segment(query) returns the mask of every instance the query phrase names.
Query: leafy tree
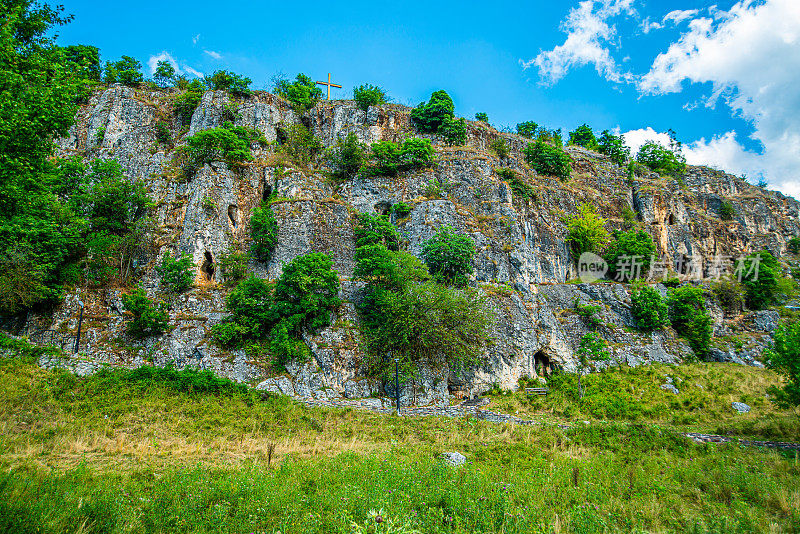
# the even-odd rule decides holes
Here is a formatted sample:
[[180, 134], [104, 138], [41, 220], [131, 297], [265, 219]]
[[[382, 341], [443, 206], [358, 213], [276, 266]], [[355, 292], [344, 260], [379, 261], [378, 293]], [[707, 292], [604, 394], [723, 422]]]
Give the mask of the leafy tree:
[[488, 114], [484, 112], [479, 112], [475, 114], [475, 120], [481, 122], [483, 122], [488, 124], [489, 122]]
[[174, 111], [182, 120], [184, 124], [188, 124], [191, 120], [193, 114], [202, 99], [204, 88], [202, 83], [199, 79], [195, 79], [185, 84], [184, 90], [176, 99], [174, 103]]
[[98, 47], [87, 45], [73, 45], [64, 47], [64, 56], [65, 60], [74, 64], [76, 72], [81, 76], [88, 80], [99, 82], [101, 78], [100, 56]]
[[411, 283], [427, 280], [430, 276], [427, 269], [416, 256], [404, 251], [391, 251], [384, 244], [378, 243], [363, 246], [357, 249], [355, 254], [356, 266], [354, 270], [354, 277], [364, 281], [372, 286], [392, 291], [402, 291], [408, 288]]
[[301, 165], [307, 165], [315, 161], [323, 146], [320, 140], [302, 124], [293, 124], [287, 127], [281, 128], [284, 138], [280, 150], [295, 162]]
[[[130, 231], [134, 222], [141, 218], [151, 203], [143, 184], [139, 182], [131, 182], [124, 175], [121, 165], [115, 160], [108, 160], [96, 159], [91, 164], [90, 169], [86, 177], [85, 193], [80, 196], [76, 195], [75, 203], [85, 202], [84, 208], [88, 207], [87, 213], [92, 230], [99, 232], [105, 231], [111, 234], [121, 235]], [[76, 210], [81, 209], [76, 206]]]
[[442, 122], [437, 132], [444, 138], [445, 143], [449, 146], [460, 146], [465, 144], [467, 136], [466, 126], [466, 122], [463, 118], [457, 119], [449, 117], [445, 117]]
[[670, 322], [677, 333], [686, 339], [697, 356], [705, 356], [709, 351], [712, 329], [712, 320], [706, 309], [704, 296], [702, 288], [688, 285], [670, 289], [668, 299]]
[[396, 227], [390, 223], [387, 217], [383, 216], [375, 216], [364, 213], [360, 213], [354, 230], [354, 234], [356, 241], [356, 247], [359, 248], [369, 245], [380, 244], [386, 246], [388, 250], [395, 251], [399, 250], [399, 237]]
[[722, 202], [720, 207], [719, 214], [721, 220], [732, 220], [736, 213], [735, 209], [732, 204], [732, 203], [728, 201]]
[[126, 331], [132, 336], [140, 339], [161, 334], [167, 330], [169, 317], [168, 316], [166, 303], [162, 302], [155, 304], [148, 298], [144, 289], [138, 288], [131, 293], [122, 295], [122, 302], [126, 312], [130, 314], [130, 318], [126, 324]]
[[637, 278], [648, 274], [651, 260], [656, 251], [656, 246], [650, 234], [643, 230], [632, 230], [624, 231], [615, 230], [609, 247], [604, 258], [609, 266], [609, 272], [619, 281], [629, 281], [633, 278]]
[[624, 165], [630, 156], [630, 149], [625, 143], [623, 136], [611, 134], [608, 130], [604, 130], [598, 142], [598, 148], [599, 152], [610, 157], [613, 162], [619, 165]]
[[560, 148], [552, 145], [540, 139], [533, 143], [529, 143], [523, 152], [526, 161], [540, 174], [555, 176], [563, 180], [568, 179], [571, 173], [571, 159], [569, 155]]
[[711, 284], [711, 288], [715, 295], [721, 307], [728, 313], [735, 314], [741, 311], [744, 300], [744, 290], [741, 284], [736, 279], [729, 277], [717, 281]]
[[450, 96], [443, 90], [439, 90], [432, 93], [428, 103], [421, 103], [411, 111], [411, 120], [422, 133], [437, 133], [446, 118], [454, 119], [454, 104]]
[[467, 284], [469, 275], [473, 273], [473, 258], [476, 252], [474, 241], [466, 235], [458, 233], [455, 229], [449, 226], [445, 226], [431, 238], [423, 243], [421, 255], [434, 279], [441, 283], [462, 287]]
[[235, 96], [249, 96], [253, 92], [248, 88], [252, 82], [250, 78], [239, 75], [235, 73], [223, 70], [219, 70], [205, 77], [203, 81], [208, 89], [215, 90], [224, 90], [229, 92]]
[[104, 77], [104, 81], [109, 84], [116, 83], [120, 83], [124, 85], [136, 87], [145, 80], [141, 71], [142, 66], [140, 62], [132, 57], [123, 55], [119, 61], [113, 62], [107, 62], [105, 66]]
[[236, 286], [226, 298], [225, 307], [230, 314], [220, 323], [214, 326], [212, 330], [215, 340], [222, 345], [234, 347], [239, 346], [246, 342], [263, 338], [270, 330], [277, 320], [276, 312], [273, 306], [273, 301], [271, 285], [266, 281], [252, 275]]
[[792, 254], [796, 254], [800, 253], [800, 236], [794, 236], [788, 240], [787, 247]]
[[234, 169], [253, 159], [251, 154], [250, 145], [255, 142], [264, 142], [263, 137], [259, 132], [226, 122], [220, 127], [200, 131], [186, 139], [186, 147], [181, 147], [184, 157], [184, 170], [188, 177], [203, 165], [218, 161], [223, 161], [230, 167]]
[[388, 98], [387, 94], [381, 87], [368, 84], [364, 84], [353, 89], [353, 96], [359, 108], [366, 112], [370, 106], [378, 106], [387, 102]]
[[352, 178], [357, 174], [366, 161], [366, 146], [360, 142], [355, 134], [351, 132], [343, 139], [339, 139], [336, 146], [327, 152], [327, 160], [333, 168], [333, 175], [336, 179], [345, 180]]
[[390, 141], [379, 141], [371, 145], [371, 159], [373, 163], [364, 170], [370, 175], [385, 176], [393, 176], [400, 172], [428, 166], [432, 164], [434, 159], [434, 152], [429, 139], [409, 138], [399, 145]]
[[322, 91], [309, 76], [301, 73], [296, 76], [294, 83], [284, 78], [277, 78], [274, 84], [274, 90], [277, 95], [286, 100], [292, 103], [295, 108], [299, 113], [303, 113], [314, 107], [322, 97]]
[[667, 304], [660, 294], [655, 288], [647, 286], [637, 286], [632, 288], [631, 295], [631, 312], [638, 329], [645, 331], [651, 331], [662, 327], [669, 324], [669, 310]]
[[220, 255], [219, 261], [226, 286], [235, 286], [247, 277], [248, 272], [249, 254], [240, 251], [234, 248], [232, 248]]
[[588, 332], [582, 336], [579, 346], [576, 352], [579, 364], [578, 374], [580, 398], [582, 399], [584, 395], [584, 390], [582, 386], [581, 379], [584, 374], [588, 373], [593, 362], [609, 360], [609, 353], [606, 342], [597, 332]]
[[489, 146], [489, 150], [493, 152], [500, 158], [508, 158], [510, 151], [508, 146], [504, 139], [499, 138], [491, 142]]
[[175, 69], [171, 63], [165, 60], [161, 60], [157, 63], [153, 78], [155, 83], [161, 87], [170, 87], [174, 82], [176, 73]]
[[741, 282], [745, 290], [745, 300], [748, 307], [752, 309], [763, 309], [777, 302], [779, 291], [780, 268], [776, 259], [766, 250], [752, 254], [742, 261], [737, 267], [737, 272], [741, 278]]
[[681, 174], [685, 171], [686, 161], [681, 151], [681, 144], [675, 137], [674, 132], [670, 131], [670, 147], [665, 147], [658, 142], [650, 141], [642, 146], [637, 154], [636, 159], [638, 163], [645, 165], [653, 171], [668, 175], [677, 176]]
[[786, 407], [800, 405], [800, 323], [795, 323], [780, 326], [775, 332], [773, 336], [774, 343], [772, 348], [765, 351], [767, 366], [784, 375], [787, 379], [787, 383], [780, 389], [772, 385], [768, 390], [769, 394], [775, 397], [777, 404]]
[[608, 242], [609, 236], [604, 227], [606, 220], [598, 215], [592, 205], [587, 203], [582, 203], [578, 208], [578, 215], [570, 218], [566, 221], [568, 234], [567, 240], [571, 245], [572, 250], [575, 255], [576, 259], [585, 252], [600, 253]]
[[591, 128], [587, 124], [583, 124], [574, 131], [569, 133], [569, 144], [580, 146], [597, 151], [599, 148], [598, 142]]
[[278, 241], [278, 224], [269, 203], [265, 202], [261, 206], [254, 209], [250, 221], [250, 231], [253, 242], [251, 250], [254, 257], [259, 261], [263, 263], [268, 262], [271, 258]]
[[155, 268], [161, 277], [161, 281], [172, 293], [181, 293], [187, 290], [192, 286], [193, 278], [193, 256], [185, 252], [177, 259], [167, 254], [162, 259], [162, 263]]
[[392, 205], [391, 212], [394, 215], [398, 218], [404, 218], [408, 216], [412, 210], [412, 206], [404, 202], [399, 202]]
[[527, 121], [517, 124], [516, 129], [517, 133], [523, 137], [530, 139], [535, 139], [539, 130], [539, 125], [532, 121]]

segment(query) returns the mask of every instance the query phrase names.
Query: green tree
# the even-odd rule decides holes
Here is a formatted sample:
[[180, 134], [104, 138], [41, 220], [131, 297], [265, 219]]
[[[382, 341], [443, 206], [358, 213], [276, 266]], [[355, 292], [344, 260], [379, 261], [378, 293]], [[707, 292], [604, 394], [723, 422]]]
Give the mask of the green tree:
[[253, 242], [251, 250], [254, 257], [259, 261], [263, 263], [268, 262], [271, 258], [278, 241], [278, 224], [273, 211], [268, 202], [263, 202], [260, 207], [254, 208], [250, 221], [250, 232]]
[[539, 129], [539, 125], [532, 121], [527, 121], [517, 124], [516, 128], [517, 134], [528, 139], [535, 139], [538, 133]]
[[540, 174], [555, 176], [563, 180], [569, 179], [571, 172], [571, 159], [569, 155], [560, 148], [547, 143], [544, 140], [540, 139], [533, 143], [529, 143], [523, 151], [524, 156], [526, 161]]
[[712, 320], [706, 309], [705, 300], [702, 288], [689, 285], [685, 285], [670, 290], [668, 300], [670, 322], [677, 333], [686, 339], [697, 356], [704, 357], [708, 352], [710, 347], [712, 328]]
[[84, 78], [95, 82], [99, 82], [101, 78], [100, 56], [98, 47], [87, 45], [73, 45], [64, 47], [64, 56], [65, 60], [74, 64], [76, 72]]
[[638, 329], [645, 331], [651, 331], [662, 327], [669, 323], [669, 310], [667, 304], [660, 294], [655, 288], [647, 286], [634, 286], [631, 292], [631, 313], [636, 323]]
[[489, 150], [493, 152], [500, 158], [507, 158], [510, 152], [509, 148], [505, 140], [500, 137], [492, 142], [489, 146]]
[[581, 400], [584, 396], [584, 391], [581, 380], [583, 375], [588, 373], [594, 362], [608, 360], [609, 358], [609, 352], [607, 348], [607, 343], [597, 332], [590, 332], [583, 335], [578, 348], [575, 353], [578, 358], [579, 367], [578, 372], [579, 390]]
[[171, 63], [165, 60], [161, 60], [157, 63], [153, 78], [155, 83], [161, 87], [170, 87], [174, 82], [176, 73], [175, 69]]
[[123, 55], [119, 61], [106, 63], [104, 74], [104, 81], [109, 84], [116, 83], [120, 83], [124, 85], [135, 87], [142, 83], [145, 80], [141, 71], [142, 66], [140, 62], [132, 57]]
[[411, 111], [411, 119], [421, 133], [436, 133], [446, 118], [454, 118], [454, 104], [452, 98], [443, 90], [439, 90], [432, 93], [428, 103], [421, 103]]
[[167, 254], [162, 258], [162, 263], [155, 268], [160, 275], [162, 284], [170, 291], [174, 293], [181, 293], [187, 290], [192, 286], [193, 280], [193, 259], [192, 255], [184, 252], [177, 259]]
[[343, 139], [339, 139], [336, 146], [326, 153], [327, 159], [333, 170], [333, 176], [339, 180], [345, 180], [353, 178], [359, 171], [366, 161], [366, 148], [365, 144], [360, 142], [355, 134], [351, 132]]
[[141, 339], [152, 336], [159, 335], [167, 330], [169, 317], [167, 311], [167, 305], [163, 302], [155, 304], [148, 298], [143, 288], [138, 288], [131, 293], [122, 295], [122, 302], [126, 312], [131, 315], [126, 324], [126, 330], [131, 336]]
[[427, 268], [416, 256], [404, 251], [391, 251], [383, 244], [377, 243], [363, 246], [357, 249], [355, 254], [356, 266], [354, 270], [354, 277], [364, 281], [372, 286], [392, 291], [402, 291], [408, 288], [410, 284], [428, 279], [429, 275]]
[[728, 201], [725, 201], [720, 204], [719, 215], [721, 220], [732, 220], [736, 214], [735, 208], [733, 207], [732, 203]]
[[273, 305], [272, 288], [268, 282], [255, 276], [251, 275], [236, 286], [226, 298], [225, 307], [229, 314], [223, 321], [212, 328], [213, 335], [216, 341], [223, 346], [230, 347], [240, 346], [249, 341], [262, 339], [270, 330], [278, 319]]
[[222, 90], [230, 92], [233, 96], [249, 96], [253, 92], [248, 88], [253, 81], [249, 78], [229, 71], [219, 70], [205, 77], [203, 81], [208, 89], [213, 90]]
[[800, 254], [800, 236], [794, 236], [788, 240], [787, 246], [788, 250], [793, 254]]
[[322, 91], [309, 76], [301, 73], [296, 76], [295, 81], [291, 82], [284, 78], [277, 78], [274, 83], [274, 90], [277, 95], [291, 103], [299, 113], [304, 113], [315, 106], [322, 97]]
[[611, 134], [608, 130], [604, 130], [598, 142], [599, 148], [599, 152], [610, 157], [611, 161], [619, 165], [624, 165], [630, 157], [630, 149], [625, 143], [623, 136]]
[[173, 105], [175, 113], [179, 116], [184, 124], [188, 124], [191, 120], [193, 114], [202, 99], [204, 88], [203, 84], [199, 79], [195, 79], [185, 84], [183, 92], [176, 98]]
[[591, 128], [587, 124], [583, 124], [576, 129], [576, 130], [569, 133], [569, 144], [580, 146], [597, 151], [599, 148], [598, 142]]
[[774, 345], [765, 352], [766, 362], [769, 367], [784, 375], [788, 381], [782, 388], [772, 386], [768, 389], [768, 393], [773, 396], [779, 405], [788, 407], [800, 405], [800, 323], [796, 322], [791, 324], [780, 326], [773, 335]]
[[434, 158], [434, 152], [429, 139], [409, 138], [404, 140], [402, 144], [397, 144], [390, 141], [379, 141], [371, 145], [371, 165], [365, 168], [366, 174], [377, 176], [393, 176], [400, 172], [407, 171], [432, 165]]
[[458, 233], [455, 229], [449, 226], [445, 226], [437, 232], [434, 236], [423, 243], [421, 255], [434, 279], [441, 283], [462, 287], [467, 284], [469, 275], [474, 271], [473, 258], [476, 251], [474, 241], [466, 235]]
[[614, 230], [613, 238], [604, 257], [609, 266], [609, 273], [619, 281], [629, 281], [634, 278], [639, 278], [648, 274], [651, 260], [656, 251], [656, 246], [650, 234], [643, 230], [636, 230], [632, 229], [627, 231]]
[[475, 120], [481, 122], [488, 124], [489, 122], [488, 114], [484, 112], [479, 112], [475, 114]]
[[441, 135], [448, 146], [461, 146], [465, 144], [467, 136], [466, 126], [466, 122], [463, 118], [457, 119], [449, 117], [445, 117], [442, 122], [438, 130], [439, 135]]
[[650, 141], [644, 144], [639, 150], [636, 157], [636, 161], [641, 164], [645, 165], [653, 171], [668, 175], [677, 176], [683, 173], [686, 167], [686, 161], [681, 151], [681, 145], [674, 136], [674, 132], [670, 131], [670, 146], [666, 147], [655, 141]]
[[180, 149], [184, 157], [184, 172], [188, 178], [204, 165], [223, 160], [230, 168], [235, 169], [252, 160], [251, 149], [251, 144], [255, 142], [264, 142], [263, 137], [259, 132], [225, 122], [222, 127], [212, 128], [200, 131], [186, 139], [186, 145]]
[[765, 250], [750, 255], [737, 266], [737, 273], [740, 277], [745, 290], [745, 300], [749, 308], [759, 310], [777, 303], [780, 290], [779, 286], [780, 268], [777, 261], [769, 251]]
[[395, 251], [399, 250], [399, 235], [395, 226], [390, 222], [386, 216], [375, 216], [361, 212], [358, 216], [357, 223], [354, 229], [354, 234], [356, 241], [356, 247], [359, 248], [369, 245], [380, 244], [386, 246], [388, 250]]
[[353, 89], [353, 96], [355, 101], [359, 108], [366, 112], [370, 106], [378, 106], [387, 102], [388, 98], [387, 94], [381, 87], [369, 84], [364, 84]]
[[597, 254], [602, 252], [609, 239], [608, 233], [604, 227], [606, 220], [598, 215], [592, 205], [587, 203], [583, 203], [578, 208], [578, 214], [566, 220], [568, 236], [567, 240], [571, 245], [572, 250], [575, 255], [576, 259], [585, 252], [591, 252]]

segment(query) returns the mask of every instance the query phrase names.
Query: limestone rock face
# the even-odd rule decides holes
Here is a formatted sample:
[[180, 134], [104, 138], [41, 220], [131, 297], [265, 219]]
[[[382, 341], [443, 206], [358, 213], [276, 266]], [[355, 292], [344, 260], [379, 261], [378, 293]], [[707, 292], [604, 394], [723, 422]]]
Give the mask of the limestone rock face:
[[[576, 369], [574, 352], [585, 332], [596, 331], [609, 342], [611, 360], [596, 365], [677, 363], [692, 351], [670, 328], [646, 334], [635, 330], [627, 287], [613, 282], [571, 283], [577, 276], [568, 243], [565, 219], [586, 201], [596, 206], [610, 230], [635, 224], [651, 233], [665, 262], [683, 265], [690, 256], [701, 274], [711, 274], [715, 257], [734, 258], [766, 247], [778, 256], [786, 252], [788, 239], [800, 232], [800, 205], [794, 199], [755, 187], [734, 176], [702, 167], [691, 167], [680, 181], [651, 174], [633, 177], [603, 156], [576, 146], [566, 148], [573, 159], [573, 177], [566, 183], [534, 173], [521, 156], [528, 141], [514, 134], [500, 133], [483, 123], [469, 122], [466, 147], [444, 147], [436, 136], [429, 136], [436, 149], [436, 166], [391, 177], [356, 177], [341, 184], [329, 179], [324, 158], [311, 165], [294, 162], [278, 152], [289, 126], [303, 124], [328, 148], [351, 132], [364, 143], [415, 136], [407, 107], [390, 105], [361, 110], [350, 101], [322, 102], [301, 117], [283, 100], [264, 92], [239, 100], [223, 92], [206, 92], [188, 124], [181, 124], [171, 109], [175, 94], [113, 86], [96, 93], [80, 111], [68, 137], [58, 141], [60, 155], [118, 159], [130, 179], [144, 183], [154, 203], [152, 231], [137, 260], [135, 275], [151, 298], [164, 297], [155, 266], [165, 254], [191, 253], [196, 269], [195, 288], [169, 300], [172, 330], [162, 336], [137, 343], [124, 334], [124, 313], [118, 289], [72, 290], [51, 314], [31, 316], [28, 329], [47, 328], [76, 332], [79, 297], [86, 303], [80, 358], [42, 364], [63, 365], [88, 373], [103, 365], [195, 365], [272, 392], [317, 399], [393, 395], [393, 386], [364, 377], [356, 308], [364, 287], [351, 279], [354, 266], [353, 226], [357, 212], [386, 213], [399, 201], [412, 207], [402, 220], [392, 215], [408, 251], [419, 255], [424, 241], [446, 224], [469, 235], [476, 243], [475, 271], [471, 284], [484, 290], [494, 311], [493, 342], [486, 350], [486, 364], [470, 370], [422, 369], [414, 382], [401, 387], [401, 405], [446, 403], [450, 392], [478, 395], [496, 383], [505, 388], [515, 388], [521, 375], [546, 377], [555, 368]], [[244, 351], [225, 351], [211, 343], [210, 328], [224, 317], [225, 288], [218, 262], [227, 251], [250, 247], [249, 224], [252, 209], [270, 197], [279, 227], [278, 244], [270, 263], [251, 262], [250, 271], [263, 278], [277, 279], [285, 263], [306, 252], [329, 253], [342, 280], [341, 296], [344, 302], [329, 328], [304, 335], [313, 355], [309, 362], [290, 366], [287, 373], [273, 377], [266, 358], [248, 356]], [[185, 178], [174, 158], [187, 136], [227, 122], [258, 130], [268, 144], [251, 146], [254, 160], [235, 170], [215, 161]], [[746, 335], [745, 343], [718, 344], [711, 357], [755, 365], [778, 322], [775, 312], [754, 312], [737, 321], [712, 305], [716, 336]], [[536, 193], [524, 196], [495, 172], [500, 167], [514, 170]], [[598, 324], [592, 325], [575, 311], [575, 304], [598, 306]], [[154, 132], [159, 121], [170, 129], [172, 144], [159, 144]], [[499, 138], [511, 149], [508, 158], [499, 158], [487, 148]], [[717, 213], [723, 201], [731, 202], [737, 214], [732, 221], [722, 221]]]

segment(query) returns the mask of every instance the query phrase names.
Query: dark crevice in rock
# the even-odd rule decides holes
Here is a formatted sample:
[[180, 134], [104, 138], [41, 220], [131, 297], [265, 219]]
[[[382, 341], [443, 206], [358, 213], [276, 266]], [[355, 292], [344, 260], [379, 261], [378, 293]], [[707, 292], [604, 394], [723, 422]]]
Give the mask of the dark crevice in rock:
[[238, 205], [233, 204], [228, 207], [228, 216], [231, 224], [234, 229], [236, 229], [238, 224]]
[[210, 251], [206, 250], [204, 253], [204, 261], [201, 267], [201, 271], [204, 275], [207, 280], [213, 280], [215, 271], [215, 266], [213, 257]]

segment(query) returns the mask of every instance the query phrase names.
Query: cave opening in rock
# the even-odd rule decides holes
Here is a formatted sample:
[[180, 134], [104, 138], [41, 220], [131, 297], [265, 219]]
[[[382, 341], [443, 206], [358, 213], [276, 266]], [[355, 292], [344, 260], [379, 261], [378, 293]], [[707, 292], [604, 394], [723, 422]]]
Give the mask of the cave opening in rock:
[[233, 204], [228, 207], [228, 216], [231, 224], [234, 229], [237, 227], [238, 221], [238, 205]]
[[551, 370], [551, 366], [549, 358], [546, 355], [543, 350], [539, 350], [534, 356], [534, 362], [535, 370], [538, 376], [549, 376]]
[[669, 214], [668, 217], [668, 225], [674, 225], [675, 223], [675, 218], [673, 214]]
[[201, 267], [201, 271], [204, 275], [207, 281], [213, 280], [215, 271], [215, 266], [213, 257], [210, 251], [206, 250], [204, 253], [204, 261]]
[[279, 145], [283, 145], [288, 141], [288, 137], [286, 131], [283, 129], [279, 127], [280, 128], [276, 128], [276, 136], [277, 144]]
[[273, 187], [265, 183], [262, 195], [262, 201], [266, 202], [272, 197], [273, 191]]
[[384, 216], [388, 216], [391, 211], [391, 203], [387, 201], [381, 201], [376, 203], [374, 207], [375, 211], [380, 215]]

